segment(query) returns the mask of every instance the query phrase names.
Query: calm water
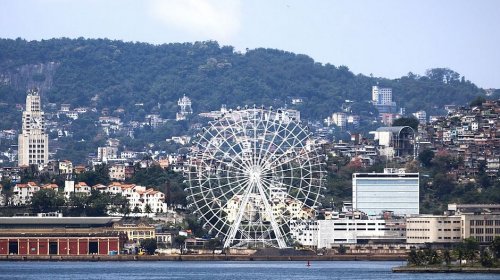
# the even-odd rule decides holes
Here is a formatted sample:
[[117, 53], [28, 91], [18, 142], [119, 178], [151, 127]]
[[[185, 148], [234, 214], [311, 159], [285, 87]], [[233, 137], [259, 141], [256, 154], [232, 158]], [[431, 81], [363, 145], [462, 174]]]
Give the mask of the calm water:
[[271, 262], [0, 262], [0, 279], [52, 279], [132, 279], [136, 280], [145, 279], [151, 280], [156, 279], [215, 279], [219, 280], [232, 279], [316, 279], [413, 279], [499, 279], [498, 275], [489, 274], [394, 274], [390, 271], [393, 266], [401, 265], [401, 262], [370, 262], [362, 261], [312, 262], [310, 267], [306, 267], [305, 262], [276, 262]]

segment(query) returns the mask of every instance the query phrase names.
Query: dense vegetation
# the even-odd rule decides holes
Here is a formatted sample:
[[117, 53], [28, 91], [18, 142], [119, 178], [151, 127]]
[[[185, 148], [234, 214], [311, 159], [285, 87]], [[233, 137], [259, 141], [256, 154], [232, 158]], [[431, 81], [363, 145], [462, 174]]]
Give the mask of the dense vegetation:
[[[156, 45], [97, 39], [71, 39], [64, 38], [38, 41], [0, 39], [0, 103], [10, 104], [23, 103], [25, 89], [34, 85], [41, 88], [45, 102], [58, 103], [68, 103], [74, 106], [96, 106], [98, 110], [109, 107], [111, 113], [117, 108], [125, 109], [124, 119], [139, 119], [149, 112], [159, 112], [164, 119], [175, 117], [177, 99], [185, 94], [192, 98], [195, 112], [219, 109], [222, 103], [232, 107], [246, 105], [282, 106], [293, 97], [303, 97], [304, 103], [294, 106], [307, 118], [321, 119], [338, 110], [346, 99], [353, 101], [352, 110], [361, 115], [373, 112], [374, 108], [367, 102], [371, 97], [371, 86], [378, 83], [382, 86], [392, 87], [394, 98], [398, 105], [406, 107], [408, 112], [424, 109], [431, 113], [446, 104], [466, 104], [476, 96], [485, 94], [482, 90], [452, 70], [441, 68], [430, 70], [423, 76], [412, 74], [393, 80], [355, 75], [345, 66], [318, 63], [307, 56], [274, 49], [261, 49], [249, 50], [244, 54], [237, 52], [230, 46], [221, 46], [215, 41]], [[9, 110], [9, 116], [0, 121], [0, 128], [19, 127], [19, 115], [12, 116]]]
[[[466, 266], [475, 267], [499, 267], [500, 251], [500, 237], [496, 236], [494, 240], [486, 247], [481, 247], [475, 238], [466, 238], [461, 242], [453, 245], [454, 249], [451, 251], [447, 249], [445, 250], [435, 250], [430, 247], [418, 250], [412, 249], [408, 255], [408, 266], [430, 266], [441, 267], [462, 266], [462, 262], [466, 260]], [[479, 263], [475, 262], [479, 259]]]

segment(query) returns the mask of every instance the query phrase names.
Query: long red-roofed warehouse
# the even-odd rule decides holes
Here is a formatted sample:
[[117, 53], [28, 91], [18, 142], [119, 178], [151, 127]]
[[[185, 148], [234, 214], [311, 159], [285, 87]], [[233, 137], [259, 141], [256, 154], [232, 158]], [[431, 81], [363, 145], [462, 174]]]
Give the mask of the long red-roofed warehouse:
[[126, 234], [113, 229], [112, 224], [119, 221], [122, 218], [108, 217], [0, 217], [0, 255], [102, 255], [119, 254], [126, 239]]

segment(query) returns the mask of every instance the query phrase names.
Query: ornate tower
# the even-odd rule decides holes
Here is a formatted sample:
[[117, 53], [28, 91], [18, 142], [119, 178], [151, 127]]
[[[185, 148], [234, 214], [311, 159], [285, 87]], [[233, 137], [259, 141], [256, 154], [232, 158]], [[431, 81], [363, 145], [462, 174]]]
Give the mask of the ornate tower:
[[26, 108], [22, 115], [22, 131], [18, 138], [18, 166], [26, 166], [32, 164], [36, 164], [40, 169], [48, 163], [48, 136], [45, 132], [45, 126], [44, 113], [41, 109], [41, 103], [40, 96], [37, 89], [28, 90], [28, 94], [26, 100]]
[[180, 107], [180, 111], [176, 114], [176, 119], [177, 121], [181, 120], [185, 120], [187, 115], [192, 114], [193, 112], [191, 107], [191, 103], [192, 104], [190, 99], [184, 95], [183, 97], [178, 100], [178, 106]]

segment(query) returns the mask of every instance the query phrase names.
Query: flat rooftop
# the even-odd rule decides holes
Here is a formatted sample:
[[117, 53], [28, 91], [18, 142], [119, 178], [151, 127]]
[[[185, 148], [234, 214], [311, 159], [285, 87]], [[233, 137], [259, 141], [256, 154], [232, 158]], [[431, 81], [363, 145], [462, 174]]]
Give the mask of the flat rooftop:
[[34, 225], [55, 225], [62, 226], [69, 225], [67, 226], [76, 225], [87, 225], [102, 226], [114, 223], [119, 221], [123, 218], [119, 217], [31, 217], [0, 217], [0, 228], [6, 225], [15, 225], [20, 226], [27, 225], [25, 226]]

